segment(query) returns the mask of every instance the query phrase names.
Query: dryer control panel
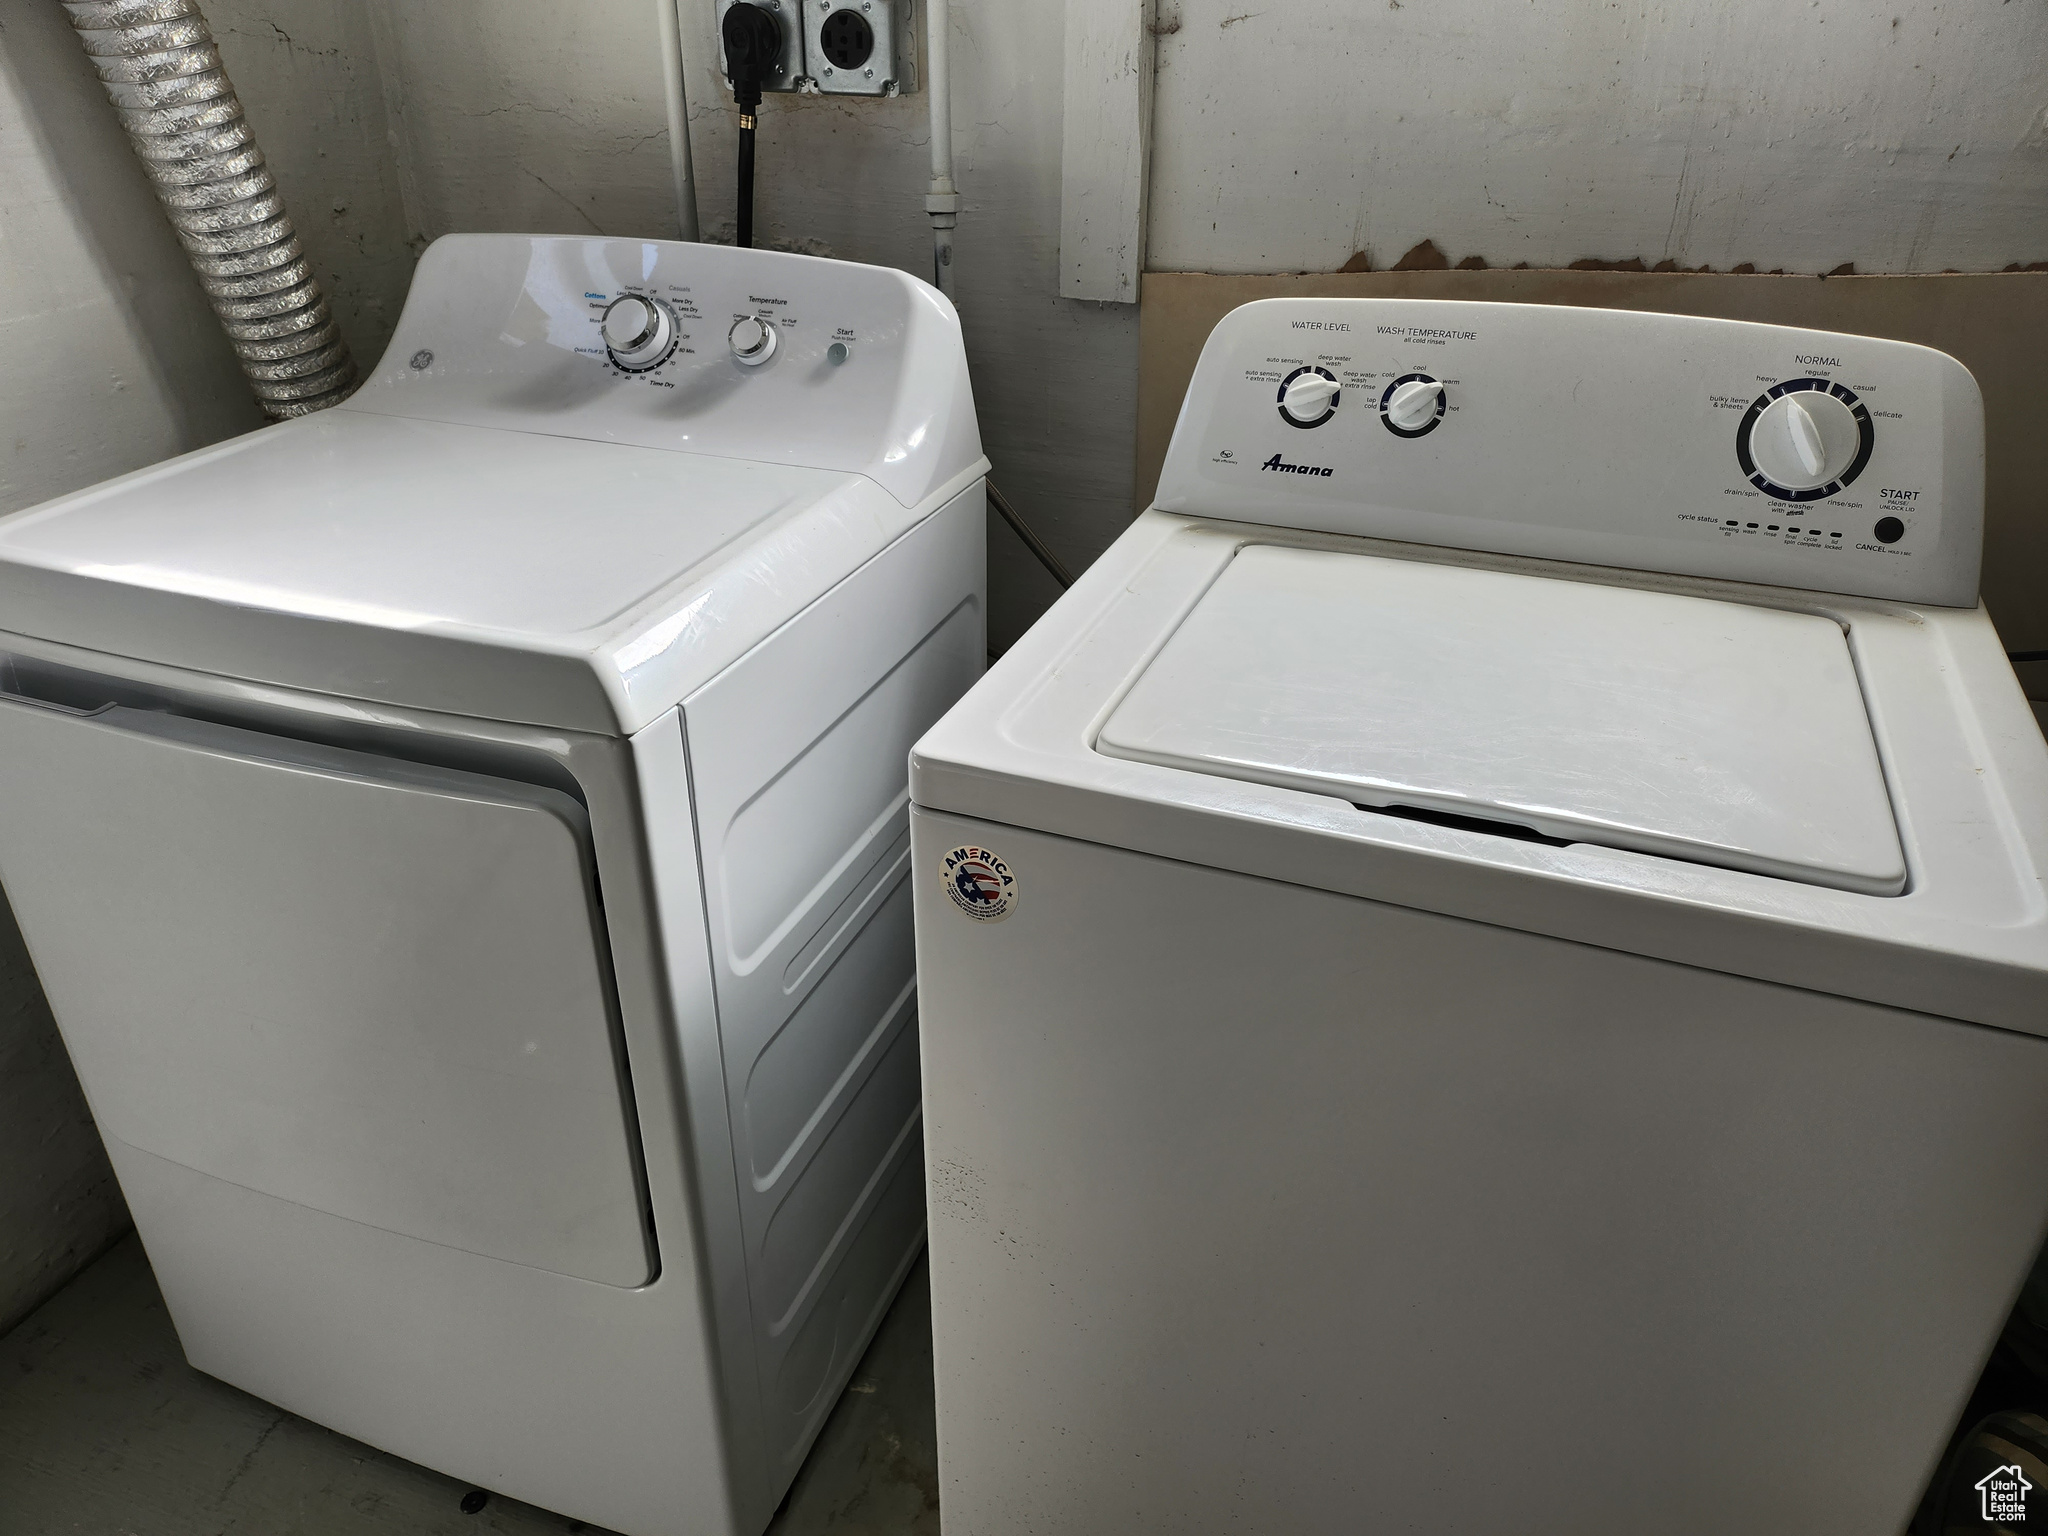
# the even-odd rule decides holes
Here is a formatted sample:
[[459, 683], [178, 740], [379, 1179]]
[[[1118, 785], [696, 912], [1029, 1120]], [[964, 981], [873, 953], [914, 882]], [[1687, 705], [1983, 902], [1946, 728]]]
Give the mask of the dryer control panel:
[[369, 382], [346, 405], [350, 409], [866, 474], [911, 506], [979, 462], [981, 453], [956, 312], [937, 290], [896, 270], [790, 254], [670, 241], [511, 235], [454, 235], [437, 240], [422, 257], [396, 334]]
[[1568, 307], [1380, 299], [1277, 299], [1246, 304], [1221, 320], [1201, 354], [1165, 461], [1155, 505], [1166, 511], [1507, 553], [1957, 606], [1974, 605], [1982, 550], [1983, 407], [1975, 379], [1951, 356], [1907, 343], [1735, 321]]

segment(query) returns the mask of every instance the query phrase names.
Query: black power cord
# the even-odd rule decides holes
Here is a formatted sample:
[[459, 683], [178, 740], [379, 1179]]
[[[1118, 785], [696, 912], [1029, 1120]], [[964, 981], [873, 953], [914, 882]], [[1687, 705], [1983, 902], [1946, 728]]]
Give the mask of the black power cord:
[[720, 24], [728, 72], [740, 112], [737, 178], [737, 247], [746, 248], [753, 246], [753, 191], [757, 108], [761, 100], [764, 83], [780, 53], [782, 41], [780, 25], [772, 14], [743, 0], [728, 7]]
[[[989, 503], [1064, 590], [1074, 584], [1074, 575], [1043, 541], [1010, 503], [991, 478], [985, 478], [984, 483]], [[992, 665], [1003, 653], [991, 648], [988, 652], [988, 660]]]
[[1064, 589], [1073, 586], [1075, 578], [1070, 571], [1020, 515], [990, 478], [984, 482], [989, 501], [1035, 557]]

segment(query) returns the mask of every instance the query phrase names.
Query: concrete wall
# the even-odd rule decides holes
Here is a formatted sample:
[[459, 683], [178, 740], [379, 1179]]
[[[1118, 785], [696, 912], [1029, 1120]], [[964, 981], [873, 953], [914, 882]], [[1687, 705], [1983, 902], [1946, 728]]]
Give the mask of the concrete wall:
[[128, 1227], [128, 1213], [11, 914], [0, 900], [0, 1334], [10, 1328]]
[[256, 425], [261, 421], [216, 323], [59, 5], [15, 2], [0, 9], [0, 359], [0, 511], [9, 511]]
[[316, 273], [361, 367], [375, 364], [398, 321], [419, 242], [409, 240], [400, 193], [397, 154], [384, 99], [384, 84], [369, 7], [326, 0], [203, 0], [205, 12]]

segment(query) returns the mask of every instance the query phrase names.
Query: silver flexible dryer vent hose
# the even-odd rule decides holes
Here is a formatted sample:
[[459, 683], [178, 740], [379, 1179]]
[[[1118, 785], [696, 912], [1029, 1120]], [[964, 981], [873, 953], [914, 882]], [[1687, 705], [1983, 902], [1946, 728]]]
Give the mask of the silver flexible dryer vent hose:
[[265, 411], [276, 418], [304, 415], [341, 402], [357, 383], [357, 369], [320, 289], [195, 0], [62, 0]]

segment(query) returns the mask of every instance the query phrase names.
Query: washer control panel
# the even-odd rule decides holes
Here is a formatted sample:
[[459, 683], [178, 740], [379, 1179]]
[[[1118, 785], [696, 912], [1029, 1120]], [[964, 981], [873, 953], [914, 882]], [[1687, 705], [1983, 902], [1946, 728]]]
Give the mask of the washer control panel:
[[1975, 381], [1953, 357], [1907, 343], [1743, 322], [1567, 307], [1369, 299], [1281, 299], [1246, 304], [1220, 321], [1200, 357], [1161, 475], [1156, 505], [1167, 511], [1550, 558], [1959, 606], [1975, 604], [1982, 541], [1983, 407]]

